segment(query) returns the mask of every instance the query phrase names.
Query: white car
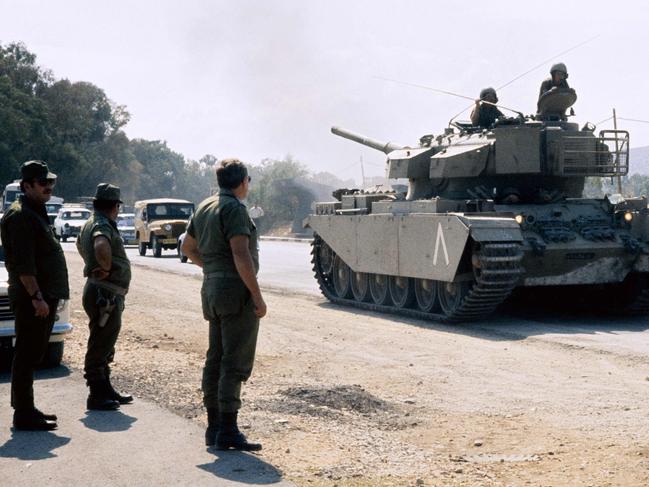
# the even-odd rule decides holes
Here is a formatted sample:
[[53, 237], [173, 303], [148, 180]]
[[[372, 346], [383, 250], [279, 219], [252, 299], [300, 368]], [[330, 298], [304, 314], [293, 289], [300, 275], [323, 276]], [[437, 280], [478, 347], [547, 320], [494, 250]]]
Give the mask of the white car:
[[54, 221], [54, 229], [56, 237], [65, 242], [71, 237], [78, 237], [81, 228], [91, 215], [91, 211], [84, 207], [69, 207], [64, 206], [59, 211]]
[[134, 213], [120, 213], [117, 218], [117, 222], [116, 223], [121, 236], [124, 243], [124, 245], [138, 245], [138, 240], [136, 234], [134, 223]]
[[[4, 251], [0, 245], [0, 358], [3, 364], [8, 364], [12, 355], [15, 342], [15, 335], [14, 316], [10, 308], [8, 294], [8, 275], [4, 265]], [[54, 325], [50, 339], [47, 354], [42, 364], [52, 367], [60, 365], [63, 356], [64, 346], [64, 337], [71, 332], [73, 328], [70, 322], [69, 300], [60, 300], [58, 306]]]

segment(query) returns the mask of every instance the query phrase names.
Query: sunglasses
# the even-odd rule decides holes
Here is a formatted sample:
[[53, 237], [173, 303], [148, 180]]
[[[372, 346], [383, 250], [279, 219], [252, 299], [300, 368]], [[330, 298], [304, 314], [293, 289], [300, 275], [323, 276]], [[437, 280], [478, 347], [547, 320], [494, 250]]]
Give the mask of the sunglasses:
[[54, 179], [40, 178], [35, 180], [35, 181], [39, 186], [43, 187], [50, 186], [54, 186], [56, 182], [56, 180]]

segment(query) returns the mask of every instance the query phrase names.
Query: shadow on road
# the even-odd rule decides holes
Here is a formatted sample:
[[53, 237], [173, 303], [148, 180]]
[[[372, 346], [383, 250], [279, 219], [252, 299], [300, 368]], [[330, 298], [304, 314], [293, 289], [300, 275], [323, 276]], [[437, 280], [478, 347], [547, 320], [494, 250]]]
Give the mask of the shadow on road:
[[328, 302], [319, 303], [320, 308], [329, 309], [345, 310], [357, 315], [382, 317], [388, 320], [412, 326], [495, 341], [508, 341], [523, 340], [530, 337], [551, 334], [585, 334], [625, 332], [640, 333], [649, 329], [649, 319], [645, 316], [623, 316], [612, 314], [600, 313], [590, 310], [549, 309], [540, 305], [525, 308], [518, 306], [505, 306], [483, 320], [467, 323], [447, 324], [433, 321], [429, 321], [388, 313], [381, 313], [342, 306]]
[[87, 411], [85, 417], [80, 420], [86, 427], [101, 433], [108, 432], [119, 432], [128, 430], [137, 419], [137, 418], [128, 415], [119, 410], [115, 411]]
[[12, 436], [4, 445], [0, 446], [0, 457], [7, 458], [14, 458], [22, 460], [42, 460], [57, 457], [52, 451], [69, 443], [71, 439], [68, 437], [59, 436], [52, 432], [42, 432], [20, 431], [12, 430]]
[[208, 450], [217, 454], [215, 461], [207, 464], [197, 465], [197, 467], [212, 474], [216, 477], [227, 480], [256, 485], [263, 485], [277, 483], [282, 480], [282, 474], [278, 469], [252, 454], [236, 451], [224, 451]]
[[[62, 365], [57, 367], [44, 369], [39, 369], [35, 372], [34, 377], [36, 381], [40, 380], [44, 380], [60, 378], [66, 377], [71, 374], [71, 370], [65, 365]], [[0, 383], [10, 383], [11, 377], [10, 366], [7, 370], [3, 369], [0, 375]]]

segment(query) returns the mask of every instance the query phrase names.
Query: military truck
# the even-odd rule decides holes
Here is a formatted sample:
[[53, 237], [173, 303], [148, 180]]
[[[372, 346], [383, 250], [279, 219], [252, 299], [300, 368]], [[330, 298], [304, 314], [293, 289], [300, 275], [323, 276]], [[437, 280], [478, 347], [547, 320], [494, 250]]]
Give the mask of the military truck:
[[586, 177], [617, 178], [627, 174], [629, 166], [629, 132], [622, 130], [599, 130], [589, 122], [582, 127], [566, 120], [565, 111], [577, 100], [573, 89], [553, 89], [539, 100], [539, 112], [534, 116], [502, 117], [486, 130], [466, 122], [455, 122], [439, 135], [424, 135], [414, 147], [375, 140], [335, 127], [333, 133], [386, 153], [388, 178], [408, 178], [408, 192], [348, 190], [334, 191], [335, 201], [316, 203], [314, 212], [304, 223], [315, 232], [312, 251], [314, 274], [324, 295], [335, 303], [450, 322], [481, 320], [490, 314], [518, 288], [542, 287], [558, 293], [581, 285], [586, 297], [603, 288], [608, 309], [645, 314], [649, 311], [649, 222], [646, 197], [624, 198], [618, 195], [595, 199], [582, 197]]
[[187, 200], [163, 198], [136, 201], [134, 206], [135, 210], [135, 216], [134, 220], [136, 237], [140, 256], [145, 256], [148, 248], [152, 249], [154, 257], [161, 257], [163, 249], [176, 249], [179, 236], [184, 232], [188, 221], [194, 212], [194, 204]]

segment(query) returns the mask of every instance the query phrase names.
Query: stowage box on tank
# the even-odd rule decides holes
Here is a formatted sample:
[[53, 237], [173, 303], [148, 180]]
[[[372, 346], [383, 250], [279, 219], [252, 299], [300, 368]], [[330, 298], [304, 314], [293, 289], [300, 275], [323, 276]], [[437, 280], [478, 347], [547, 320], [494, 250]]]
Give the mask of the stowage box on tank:
[[582, 197], [586, 177], [618, 177], [628, 174], [629, 133], [621, 130], [603, 130], [598, 133], [589, 123], [582, 128], [554, 114], [564, 112], [576, 99], [573, 89], [560, 89], [543, 96], [536, 117], [501, 118], [488, 130], [460, 122], [440, 136], [424, 136], [415, 148], [377, 141], [334, 127], [333, 133], [387, 153], [388, 178], [408, 178], [408, 193], [352, 191], [336, 193], [337, 201], [316, 203], [315, 212], [304, 221], [314, 232], [313, 257], [314, 272], [324, 295], [332, 301], [359, 307], [454, 322], [476, 320], [491, 314], [517, 287], [594, 285], [609, 292], [610, 304], [623, 312], [649, 313], [649, 222], [646, 198], [606, 197], [598, 200]]

